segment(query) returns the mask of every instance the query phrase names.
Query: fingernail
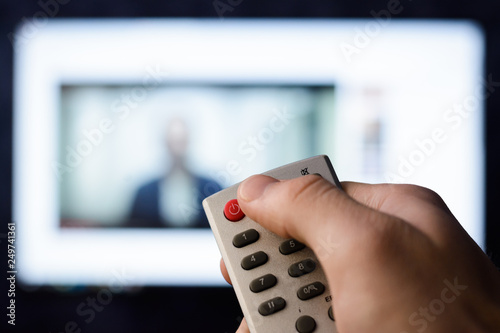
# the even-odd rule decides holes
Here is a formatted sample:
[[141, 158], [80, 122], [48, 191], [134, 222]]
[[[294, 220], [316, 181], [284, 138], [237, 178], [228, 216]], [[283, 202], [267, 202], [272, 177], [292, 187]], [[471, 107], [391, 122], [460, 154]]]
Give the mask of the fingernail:
[[238, 190], [239, 192], [239, 198], [247, 202], [252, 201], [260, 197], [265, 191], [268, 185], [279, 181], [275, 179], [267, 176], [258, 175], [250, 177], [241, 183]]

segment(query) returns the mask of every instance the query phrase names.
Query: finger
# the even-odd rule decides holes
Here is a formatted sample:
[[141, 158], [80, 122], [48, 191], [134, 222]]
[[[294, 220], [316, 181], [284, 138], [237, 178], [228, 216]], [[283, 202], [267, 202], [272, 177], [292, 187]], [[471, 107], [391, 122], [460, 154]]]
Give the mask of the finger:
[[394, 214], [395, 210], [393, 204], [396, 203], [400, 207], [408, 205], [413, 206], [425, 203], [432, 206], [436, 209], [442, 210], [451, 215], [449, 209], [440, 196], [433, 191], [420, 186], [407, 184], [369, 184], [353, 182], [342, 182], [342, 188], [348, 195], [357, 201], [374, 209], [390, 214]]
[[239, 327], [236, 333], [250, 333], [247, 323], [245, 318], [243, 318], [242, 322], [241, 322]]
[[[238, 201], [242, 209], [248, 216], [276, 234], [287, 238], [292, 237], [304, 242], [314, 250], [318, 243], [318, 239], [327, 239], [331, 243], [339, 242], [343, 239], [352, 240], [376, 226], [388, 219], [385, 214], [381, 214], [370, 208], [352, 199], [342, 191], [321, 177], [313, 175], [301, 177], [292, 180], [280, 181], [267, 176], [257, 175], [246, 180], [238, 187]], [[372, 222], [380, 219], [379, 223]]]
[[347, 195], [360, 203], [376, 210], [399, 218], [410, 224], [428, 236], [436, 240], [440, 240], [443, 236], [449, 233], [450, 229], [455, 229], [458, 223], [440, 196], [434, 192], [426, 188], [414, 185], [400, 184], [377, 184], [375, 185], [351, 182], [342, 182], [342, 186]]
[[226, 267], [224, 262], [222, 258], [221, 257], [220, 264], [220, 269], [223, 276], [226, 281], [230, 284], [232, 284]]

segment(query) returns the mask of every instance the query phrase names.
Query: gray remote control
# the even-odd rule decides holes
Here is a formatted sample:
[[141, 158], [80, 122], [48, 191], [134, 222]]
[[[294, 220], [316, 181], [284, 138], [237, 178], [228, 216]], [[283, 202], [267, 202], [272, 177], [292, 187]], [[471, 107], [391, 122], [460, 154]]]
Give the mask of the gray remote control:
[[[268, 231], [244, 215], [240, 209], [236, 199], [238, 183], [207, 198], [202, 203], [225, 263], [242, 310], [252, 333], [287, 332], [307, 333], [312, 332], [337, 332], [334, 320], [332, 305], [332, 298], [325, 275], [313, 251], [296, 240], [282, 238]], [[290, 179], [309, 174], [318, 174], [340, 188], [340, 184], [328, 157], [323, 155], [303, 160], [280, 167], [263, 174], [279, 179]]]

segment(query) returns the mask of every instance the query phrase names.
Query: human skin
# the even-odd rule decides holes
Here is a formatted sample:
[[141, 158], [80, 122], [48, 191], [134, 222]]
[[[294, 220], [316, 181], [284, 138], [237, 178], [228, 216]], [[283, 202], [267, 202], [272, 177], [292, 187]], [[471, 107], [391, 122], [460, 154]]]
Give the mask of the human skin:
[[[316, 174], [283, 181], [260, 175], [250, 177], [239, 186], [237, 199], [245, 214], [267, 229], [285, 238], [294, 238], [308, 245], [316, 254], [325, 272], [333, 297], [333, 305], [337, 329], [341, 333], [381, 332], [385, 333], [484, 332], [500, 332], [500, 275], [497, 269], [461, 226], [439, 196], [429, 189], [412, 185], [377, 184], [373, 185], [349, 182], [342, 182], [342, 191]], [[244, 320], [236, 332], [245, 333], [250, 332]], [[224, 264], [221, 260], [221, 270], [226, 280], [230, 281]]]

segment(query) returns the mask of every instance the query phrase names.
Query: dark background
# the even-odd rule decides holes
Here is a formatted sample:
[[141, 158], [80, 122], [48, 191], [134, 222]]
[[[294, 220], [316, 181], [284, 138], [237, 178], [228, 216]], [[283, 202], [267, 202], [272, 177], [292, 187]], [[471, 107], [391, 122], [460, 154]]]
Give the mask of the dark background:
[[[89, 297], [95, 297], [100, 289], [84, 289], [63, 292], [50, 288], [41, 288], [29, 292], [18, 287], [16, 291], [16, 328], [8, 327], [1, 331], [32, 332], [64, 332], [67, 322], [75, 321], [84, 332], [235, 332], [240, 318], [240, 311], [231, 288], [150, 288], [114, 295], [112, 300], [88, 325], [76, 312], [76, 308]], [[0, 245], [2, 276], [0, 288], [1, 325], [5, 327], [7, 319], [5, 315], [7, 303], [6, 268], [7, 259], [6, 224], [11, 221], [11, 201], [12, 105], [12, 75], [13, 49], [7, 36], [24, 17], [29, 18], [42, 9], [37, 1], [20, 0], [0, 1], [0, 177]], [[494, 81], [500, 81], [500, 0], [401, 0], [403, 10], [397, 18], [474, 19], [484, 28], [487, 37], [486, 74], [491, 74]], [[119, 1], [115, 0], [59, 0], [65, 5], [60, 5], [56, 18], [97, 17], [219, 17], [211, 0], [180, 0], [176, 1], [134, 0]], [[223, 0], [222, 2], [235, 4], [234, 9], [223, 14], [227, 18], [250, 17], [337, 18], [371, 18], [370, 12], [387, 8], [387, 1], [313, 0], [309, 1], [271, 0]], [[486, 100], [485, 136], [484, 141], [487, 150], [486, 173], [486, 186], [487, 252], [498, 266], [500, 262], [500, 246], [499, 211], [495, 209], [498, 197], [496, 189], [500, 184], [499, 177], [500, 163], [496, 148], [500, 140], [499, 127], [500, 93], [496, 92]], [[40, 0], [44, 3], [55, 0]]]

